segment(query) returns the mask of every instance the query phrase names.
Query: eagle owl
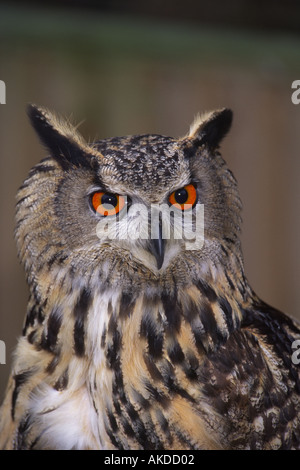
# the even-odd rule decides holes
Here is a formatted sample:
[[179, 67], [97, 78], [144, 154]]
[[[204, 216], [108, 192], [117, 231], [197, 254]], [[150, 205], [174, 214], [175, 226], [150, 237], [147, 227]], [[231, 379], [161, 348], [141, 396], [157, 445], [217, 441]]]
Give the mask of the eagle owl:
[[293, 347], [300, 338], [300, 329], [295, 321], [261, 301], [250, 287], [244, 274], [240, 241], [241, 207], [236, 180], [219, 153], [219, 144], [231, 127], [232, 113], [229, 109], [222, 109], [197, 117], [187, 135], [179, 139], [158, 135], [138, 135], [106, 139], [88, 144], [71, 124], [46, 110], [31, 105], [28, 112], [33, 126], [50, 155], [34, 167], [18, 192], [16, 218], [16, 238], [19, 256], [25, 270], [30, 293], [27, 314], [22, 334], [19, 340], [0, 418], [0, 448], [8, 449], [300, 449], [300, 367], [293, 360]]

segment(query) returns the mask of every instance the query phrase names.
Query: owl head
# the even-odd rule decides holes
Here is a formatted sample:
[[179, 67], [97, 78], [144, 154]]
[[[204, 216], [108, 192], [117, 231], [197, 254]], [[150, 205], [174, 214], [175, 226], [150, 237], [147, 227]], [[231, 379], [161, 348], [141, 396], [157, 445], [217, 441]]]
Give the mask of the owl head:
[[104, 139], [90, 144], [83, 139], [74, 126], [46, 110], [30, 105], [27, 111], [33, 126], [50, 155], [33, 168], [18, 194], [16, 235], [20, 256], [32, 280], [48, 265], [50, 271], [67, 263], [72, 272], [84, 276], [99, 271], [107, 279], [120, 276], [132, 278], [133, 273], [153, 279], [170, 273], [174, 266], [192, 270], [192, 266], [224, 255], [224, 245], [230, 245], [230, 250], [239, 249], [238, 233], [240, 228], [240, 202], [235, 179], [218, 152], [219, 144], [230, 128], [233, 114], [229, 109], [222, 109], [197, 117], [186, 136], [178, 139], [160, 135], [137, 135]]

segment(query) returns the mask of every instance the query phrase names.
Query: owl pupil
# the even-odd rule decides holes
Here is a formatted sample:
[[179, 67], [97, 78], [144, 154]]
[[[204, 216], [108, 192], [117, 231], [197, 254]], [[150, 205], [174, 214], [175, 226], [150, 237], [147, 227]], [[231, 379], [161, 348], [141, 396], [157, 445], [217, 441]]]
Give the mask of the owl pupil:
[[182, 204], [186, 203], [186, 202], [188, 198], [188, 193], [186, 189], [184, 188], [180, 189], [175, 192], [175, 199], [178, 204]]
[[101, 199], [101, 203], [103, 206], [107, 206], [105, 205], [112, 207], [110, 206], [116, 207], [118, 203], [118, 200], [116, 195], [110, 194], [104, 194]]

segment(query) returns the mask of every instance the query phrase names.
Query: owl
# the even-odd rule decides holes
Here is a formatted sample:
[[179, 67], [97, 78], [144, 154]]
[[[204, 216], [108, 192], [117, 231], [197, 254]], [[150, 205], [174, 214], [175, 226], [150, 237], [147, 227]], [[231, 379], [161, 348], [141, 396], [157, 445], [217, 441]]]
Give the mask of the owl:
[[0, 413], [0, 448], [7, 449], [194, 450], [199, 449], [300, 449], [300, 365], [292, 358], [300, 337], [299, 323], [266, 304], [254, 293], [245, 277], [240, 239], [241, 205], [236, 180], [219, 153], [220, 143], [231, 127], [232, 111], [225, 108], [198, 116], [185, 136], [177, 139], [161, 135], [138, 135], [110, 138], [88, 144], [71, 124], [45, 109], [30, 105], [28, 112], [32, 124], [49, 155], [33, 168], [18, 192], [16, 212], [16, 239], [19, 257], [25, 271], [30, 294], [24, 327], [16, 349], [12, 371]]

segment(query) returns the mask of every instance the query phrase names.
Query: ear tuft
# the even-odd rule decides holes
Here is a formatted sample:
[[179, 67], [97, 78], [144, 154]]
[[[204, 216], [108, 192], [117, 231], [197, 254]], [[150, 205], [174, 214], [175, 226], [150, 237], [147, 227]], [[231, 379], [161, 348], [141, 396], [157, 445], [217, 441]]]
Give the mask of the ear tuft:
[[198, 145], [206, 145], [211, 148], [217, 148], [222, 140], [230, 129], [232, 122], [233, 114], [231, 110], [227, 108], [222, 109], [218, 110], [201, 115], [197, 116], [193, 123], [190, 127], [188, 138], [196, 140]]
[[27, 112], [32, 125], [36, 131], [41, 141], [50, 152], [53, 157], [58, 161], [64, 170], [67, 170], [71, 165], [89, 167], [91, 163], [91, 157], [96, 156], [103, 156], [87, 144], [72, 124], [65, 120], [63, 120], [56, 115], [43, 108], [30, 104], [27, 108]]

